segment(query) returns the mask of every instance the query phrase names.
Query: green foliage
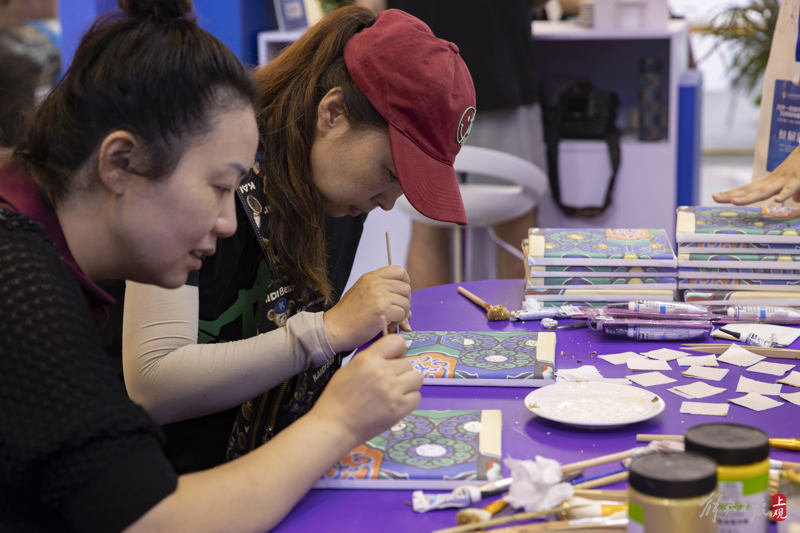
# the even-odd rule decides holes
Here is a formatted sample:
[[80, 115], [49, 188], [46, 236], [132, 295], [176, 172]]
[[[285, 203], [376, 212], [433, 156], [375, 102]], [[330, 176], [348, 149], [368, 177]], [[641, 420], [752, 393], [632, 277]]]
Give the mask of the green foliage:
[[319, 2], [323, 12], [326, 14], [340, 7], [354, 4], [354, 0], [319, 0]]
[[697, 33], [710, 35], [717, 38], [717, 43], [712, 50], [716, 50], [723, 43], [734, 44], [735, 51], [730, 63], [732, 86], [733, 90], [742, 90], [748, 95], [754, 95], [755, 102], [760, 104], [760, 91], [763, 75], [765, 71], [778, 15], [779, 5], [778, 0], [755, 0], [747, 7], [730, 7], [714, 16], [708, 27], [697, 30]]

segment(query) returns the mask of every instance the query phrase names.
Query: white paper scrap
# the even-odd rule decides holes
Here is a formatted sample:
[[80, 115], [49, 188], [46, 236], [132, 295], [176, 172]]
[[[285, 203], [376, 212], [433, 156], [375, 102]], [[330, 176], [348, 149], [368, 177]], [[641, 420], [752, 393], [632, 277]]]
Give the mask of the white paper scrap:
[[689, 356], [681, 358], [676, 361], [679, 366], [702, 366], [715, 367], [719, 366], [717, 360], [716, 356], [713, 354], [706, 354], [708, 355], [696, 356]]
[[673, 387], [668, 390], [683, 397], [690, 399], [702, 398], [714, 395], [725, 391], [725, 388], [717, 387], [712, 386], [704, 382], [698, 381], [690, 384]]
[[754, 353], [739, 345], [731, 345], [727, 350], [717, 357], [717, 361], [744, 367], [748, 367], [766, 358]]
[[800, 405], [800, 392], [793, 392], [791, 393], [781, 393], [780, 396], [783, 399], [796, 405]]
[[795, 364], [788, 364], [765, 361], [761, 361], [751, 366], [747, 367], [746, 371], [750, 371], [778, 376], [782, 376], [795, 367]]
[[737, 385], [736, 392], [747, 393], [755, 393], [763, 395], [777, 395], [781, 393], [782, 384], [776, 383], [769, 383], [751, 379], [743, 376], [741, 376]]
[[680, 413], [689, 414], [705, 415], [726, 416], [728, 413], [729, 407], [729, 403], [712, 403], [702, 402], [682, 401], [680, 409]]
[[735, 403], [755, 411], [762, 411], [783, 405], [783, 403], [768, 397], [755, 393], [749, 393], [742, 397], [729, 399], [729, 402]]
[[644, 357], [633, 351], [626, 352], [612, 354], [600, 355], [598, 357], [612, 364], [617, 365], [625, 364], [630, 356], [631, 357], [641, 358], [644, 359]]
[[710, 380], [715, 381], [721, 381], [729, 371], [729, 369], [723, 368], [716, 368], [704, 366], [692, 366], [682, 372], [684, 376]]
[[796, 387], [800, 387], [800, 372], [792, 370], [789, 375], [782, 378], [777, 382]]
[[582, 381], [602, 381], [604, 378], [594, 365], [584, 365], [583, 366], [571, 369], [561, 369], [557, 371], [557, 381], [575, 382]]
[[626, 378], [642, 386], [646, 387], [664, 384], [674, 382], [677, 380], [657, 371], [656, 371], [639, 374], [634, 374], [626, 376]]
[[667, 348], [660, 348], [658, 349], [652, 350], [644, 352], [639, 352], [643, 355], [650, 358], [659, 360], [668, 361], [685, 357], [690, 354], [686, 352], [681, 351]]
[[668, 362], [662, 360], [645, 358], [639, 359], [629, 357], [626, 363], [630, 370], [672, 370]]

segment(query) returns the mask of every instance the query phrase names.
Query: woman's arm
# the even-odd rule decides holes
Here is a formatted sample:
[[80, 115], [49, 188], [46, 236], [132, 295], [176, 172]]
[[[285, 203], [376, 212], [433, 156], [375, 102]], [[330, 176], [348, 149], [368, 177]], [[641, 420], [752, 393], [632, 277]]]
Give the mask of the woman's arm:
[[214, 344], [198, 344], [198, 288], [188, 285], [175, 289], [167, 289], [128, 281], [126, 289], [123, 323], [123, 368], [126, 386], [132, 399], [143, 406], [161, 424], [210, 414], [239, 404], [267, 390], [305, 369], [322, 365], [335, 354], [326, 338], [322, 313], [299, 313], [289, 319], [286, 326], [248, 339]]
[[123, 370], [126, 387], [131, 398], [142, 406], [161, 424], [207, 415], [238, 405], [308, 368], [321, 366], [337, 353], [353, 350], [375, 337], [383, 329], [383, 321], [408, 329], [410, 287], [407, 274], [403, 268], [395, 265], [364, 274], [333, 308], [323, 313], [299, 313], [291, 317], [284, 326], [248, 339], [219, 343], [197, 344], [199, 301], [198, 287], [186, 285], [177, 289], [168, 289], [127, 281], [123, 317]]
[[337, 372], [312, 410], [263, 446], [236, 460], [213, 469], [181, 477], [176, 491], [159, 503], [126, 530], [131, 533], [141, 531], [265, 531], [277, 525], [327, 468], [346, 455], [352, 448], [384, 430], [414, 409], [419, 404], [422, 377], [405, 359], [405, 343], [398, 335], [390, 335], [378, 340]]

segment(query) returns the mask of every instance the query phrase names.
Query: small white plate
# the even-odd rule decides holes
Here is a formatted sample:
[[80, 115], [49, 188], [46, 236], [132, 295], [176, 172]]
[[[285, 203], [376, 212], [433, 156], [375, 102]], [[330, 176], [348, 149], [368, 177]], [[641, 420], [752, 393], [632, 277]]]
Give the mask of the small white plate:
[[647, 420], [661, 413], [665, 407], [664, 399], [645, 389], [631, 386], [599, 381], [587, 382], [559, 382], [535, 389], [524, 398], [525, 406], [536, 415], [544, 419], [575, 426], [589, 428], [608, 428], [621, 426]]

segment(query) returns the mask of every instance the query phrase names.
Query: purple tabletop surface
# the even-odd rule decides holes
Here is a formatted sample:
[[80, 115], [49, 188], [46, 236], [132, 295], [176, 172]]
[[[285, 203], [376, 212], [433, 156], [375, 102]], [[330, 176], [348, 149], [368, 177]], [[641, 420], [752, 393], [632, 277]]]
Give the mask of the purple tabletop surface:
[[[645, 445], [636, 441], [637, 433], [683, 434], [689, 427], [706, 422], [727, 422], [744, 424], [760, 428], [773, 437], [797, 437], [800, 407], [789, 403], [760, 413], [732, 403], [726, 417], [682, 414], [678, 412], [683, 398], [666, 389], [698, 380], [679, 375], [676, 362], [671, 361], [672, 370], [665, 373], [679, 381], [647, 388], [662, 397], [667, 406], [661, 414], [649, 420], [622, 427], [599, 429], [581, 429], [538, 418], [525, 407], [524, 398], [533, 388], [423, 385], [420, 409], [501, 409], [503, 414], [502, 448], [504, 458], [531, 459], [538, 455], [566, 464]], [[456, 508], [417, 514], [410, 506], [412, 490], [314, 489], [309, 492], [275, 530], [283, 533], [316, 531], [335, 532], [431, 531], [456, 525]], [[413, 292], [411, 302], [411, 327], [418, 330], [497, 331], [538, 331], [542, 329], [538, 321], [487, 321], [485, 311], [456, 292], [458, 285], [442, 285]], [[582, 328], [557, 330], [556, 370], [594, 364], [604, 377], [623, 377], [632, 373], [625, 365], [612, 365], [596, 356], [629, 351], [646, 351], [662, 347], [679, 348], [680, 342], [644, 342], [608, 337], [599, 332]], [[485, 280], [461, 283], [464, 287], [494, 305], [500, 304], [511, 310], [522, 307], [523, 280]], [[721, 394], [696, 401], [721, 402], [743, 395], [734, 391], [744, 369], [731, 365], [720, 365], [731, 370], [721, 381], [707, 383], [728, 389]], [[583, 475], [588, 478], [616, 471], [622, 467], [618, 462], [587, 469]], [[800, 462], [800, 453], [775, 449], [769, 455], [774, 459]], [[773, 383], [778, 377], [748, 372], [748, 378]], [[624, 482], [602, 488], [625, 489]], [[774, 362], [795, 363], [792, 359], [766, 359]], [[708, 337], [689, 342], [720, 342]], [[792, 387], [784, 385], [784, 392], [793, 392]], [[505, 465], [502, 474], [509, 475]]]

